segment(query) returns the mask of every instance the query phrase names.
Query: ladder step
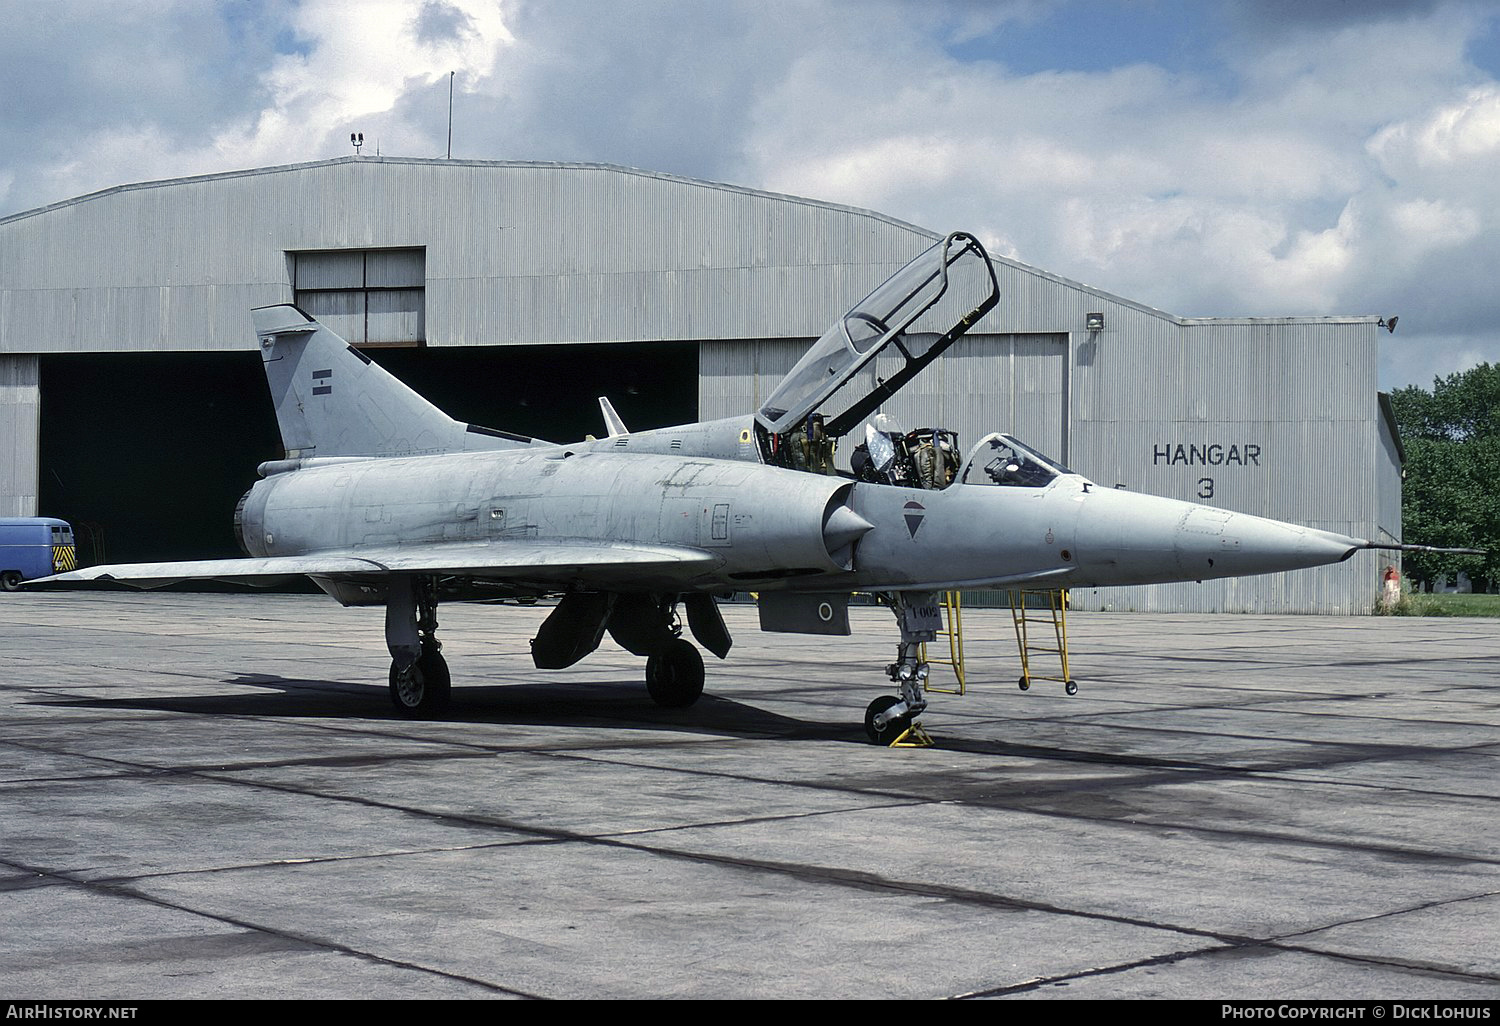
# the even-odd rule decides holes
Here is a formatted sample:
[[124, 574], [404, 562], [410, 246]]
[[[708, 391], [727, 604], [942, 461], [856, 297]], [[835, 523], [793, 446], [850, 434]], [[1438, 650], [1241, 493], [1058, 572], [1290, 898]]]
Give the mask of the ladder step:
[[961, 611], [961, 593], [954, 591], [944, 592], [942, 599], [945, 627], [934, 632], [934, 642], [942, 636], [948, 639], [950, 654], [948, 658], [929, 656], [927, 642], [921, 645], [921, 658], [925, 662], [953, 667], [957, 686], [950, 688], [939, 687], [930, 677], [924, 682], [923, 689], [928, 692], [966, 694], [966, 678], [964, 664]]

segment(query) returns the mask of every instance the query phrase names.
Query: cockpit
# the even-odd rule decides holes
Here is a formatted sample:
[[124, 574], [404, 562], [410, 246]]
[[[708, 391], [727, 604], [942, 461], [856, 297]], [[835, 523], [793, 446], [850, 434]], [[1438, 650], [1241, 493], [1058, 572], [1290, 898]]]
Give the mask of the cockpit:
[[942, 489], [954, 484], [1011, 487], [1042, 488], [1061, 475], [1074, 474], [1070, 469], [1042, 455], [1009, 434], [994, 433], [984, 436], [960, 462], [958, 434], [948, 429], [923, 427], [907, 433], [896, 429], [882, 416], [866, 426], [864, 442], [856, 447], [850, 461], [854, 478], [861, 481], [925, 489]]
[[[909, 262], [833, 324], [771, 392], [756, 415], [754, 428], [761, 458], [765, 463], [821, 474], [842, 474], [862, 481], [925, 489], [942, 489], [956, 483], [987, 486], [1040, 488], [1070, 471], [1007, 434], [987, 434], [964, 457], [957, 432], [936, 426], [904, 431], [876, 410], [970, 329], [998, 302], [998, 285], [993, 266], [979, 241], [967, 233], [953, 233]], [[835, 456], [862, 428], [863, 437], [848, 454], [847, 464]]]
[[993, 433], [983, 438], [971, 451], [958, 477], [958, 481], [965, 484], [1036, 488], [1044, 487], [1060, 475], [1070, 475], [1075, 472], [1049, 459], [1010, 435], [999, 433]]
[[885, 416], [878, 416], [874, 422], [865, 426], [865, 440], [855, 448], [851, 456], [851, 471], [856, 480], [928, 489], [943, 489], [956, 480], [960, 465], [957, 433], [943, 428], [920, 428], [907, 433], [899, 430]]

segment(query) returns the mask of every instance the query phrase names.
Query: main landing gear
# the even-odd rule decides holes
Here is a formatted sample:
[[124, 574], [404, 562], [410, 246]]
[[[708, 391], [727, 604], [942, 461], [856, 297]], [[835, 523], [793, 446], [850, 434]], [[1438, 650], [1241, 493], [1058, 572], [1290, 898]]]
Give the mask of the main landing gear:
[[697, 649], [683, 638], [674, 638], [659, 651], [648, 657], [645, 674], [646, 684], [649, 695], [658, 705], [669, 708], [680, 708], [692, 705], [701, 696], [704, 687], [705, 673], [703, 660]]
[[569, 667], [596, 649], [606, 630], [623, 649], [646, 658], [645, 681], [649, 695], [660, 707], [681, 708], [692, 705], [703, 693], [705, 675], [703, 658], [695, 646], [683, 637], [683, 625], [676, 613], [679, 603], [685, 607], [691, 633], [709, 651], [723, 659], [733, 644], [712, 596], [704, 595], [575, 592], [565, 595], [540, 628], [531, 645], [533, 660], [538, 669], [560, 669]]
[[895, 613], [901, 633], [896, 662], [887, 666], [887, 672], [898, 690], [898, 694], [880, 696], [868, 705], [865, 717], [866, 734], [873, 743], [886, 746], [919, 747], [931, 746], [932, 741], [915, 718], [927, 707], [924, 690], [929, 670], [927, 663], [921, 660], [921, 644], [933, 641], [942, 624], [938, 594], [927, 592], [890, 592], [880, 597]]
[[391, 702], [399, 714], [411, 718], [425, 718], [437, 715], [447, 708], [451, 691], [450, 674], [436, 635], [437, 584], [433, 577], [392, 574], [390, 578], [386, 615], [386, 638], [392, 661], [389, 676]]
[[682, 637], [683, 626], [677, 615], [678, 595], [618, 595], [613, 602], [605, 624], [612, 638], [626, 650], [646, 658], [645, 681], [649, 695], [657, 705], [668, 708], [682, 708], [692, 705], [702, 695], [705, 676], [703, 659], [694, 645]]

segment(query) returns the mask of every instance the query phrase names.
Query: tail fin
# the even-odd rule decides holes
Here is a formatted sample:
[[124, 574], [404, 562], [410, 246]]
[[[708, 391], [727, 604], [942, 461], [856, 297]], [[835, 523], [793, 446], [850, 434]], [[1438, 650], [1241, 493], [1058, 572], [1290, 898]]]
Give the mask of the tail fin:
[[475, 450], [516, 448], [534, 444], [533, 439], [466, 424], [452, 419], [335, 334], [295, 306], [283, 305], [253, 309], [252, 316], [287, 458], [341, 456], [395, 457]]
[[612, 405], [607, 397], [599, 396], [598, 401], [606, 427], [607, 437], [611, 438], [630, 434], [629, 430]]

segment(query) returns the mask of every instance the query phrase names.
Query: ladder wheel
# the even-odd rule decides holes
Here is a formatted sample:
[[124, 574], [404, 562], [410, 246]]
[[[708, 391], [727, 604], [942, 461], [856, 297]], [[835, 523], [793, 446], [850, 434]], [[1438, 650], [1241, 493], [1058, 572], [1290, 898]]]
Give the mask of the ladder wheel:
[[1024, 692], [1030, 690], [1030, 682], [1028, 677], [1024, 676], [1019, 679], [1018, 684], [1019, 689]]
[[1078, 690], [1078, 686], [1076, 682], [1072, 680], [1067, 680], [1065, 683], [1065, 693], [1070, 696], [1076, 695]]

